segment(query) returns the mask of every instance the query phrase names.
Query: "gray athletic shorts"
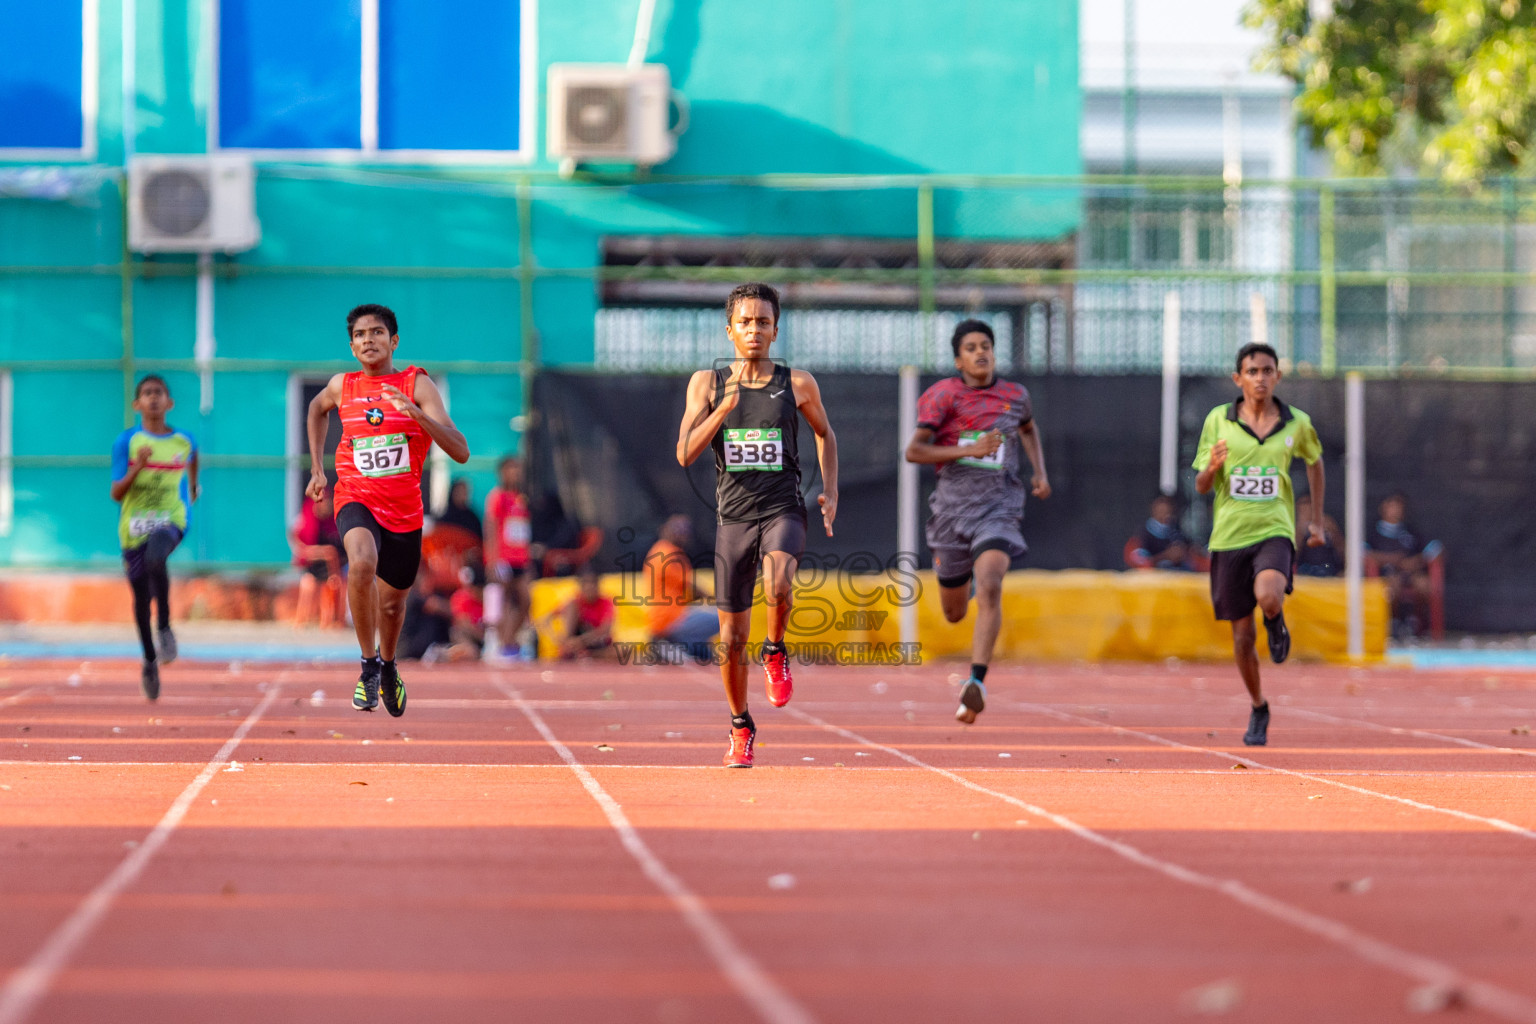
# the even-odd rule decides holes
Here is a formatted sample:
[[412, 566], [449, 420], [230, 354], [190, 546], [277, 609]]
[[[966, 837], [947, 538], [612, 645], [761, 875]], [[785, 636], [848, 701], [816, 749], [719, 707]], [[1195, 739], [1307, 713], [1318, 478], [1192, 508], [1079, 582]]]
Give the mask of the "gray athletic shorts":
[[715, 571], [716, 603], [719, 610], [730, 613], [751, 610], [753, 603], [753, 595], [762, 556], [768, 552], [786, 552], [798, 560], [804, 552], [807, 530], [807, 516], [804, 508], [793, 508], [762, 519], [744, 523], [720, 524], [717, 528], [715, 547]]
[[989, 550], [1003, 550], [1013, 560], [1028, 551], [1020, 529], [1021, 516], [1013, 512], [999, 511], [976, 517], [937, 515], [930, 517], [926, 530], [927, 543], [933, 555], [934, 570], [940, 587], [955, 587], [965, 585], [971, 578], [975, 559], [983, 552]]

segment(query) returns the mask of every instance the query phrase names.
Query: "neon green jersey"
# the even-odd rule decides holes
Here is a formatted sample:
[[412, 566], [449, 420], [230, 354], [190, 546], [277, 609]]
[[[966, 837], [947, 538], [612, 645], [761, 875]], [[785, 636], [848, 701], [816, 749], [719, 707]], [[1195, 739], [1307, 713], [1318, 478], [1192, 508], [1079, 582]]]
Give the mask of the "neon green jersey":
[[1193, 468], [1201, 472], [1209, 465], [1212, 447], [1219, 441], [1227, 442], [1227, 459], [1212, 481], [1215, 497], [1210, 550], [1236, 550], [1277, 536], [1295, 540], [1295, 513], [1290, 471], [1292, 458], [1301, 458], [1310, 466], [1322, 457], [1321, 443], [1308, 415], [1275, 399], [1281, 417], [1278, 427], [1261, 439], [1238, 416], [1241, 400], [1214, 408], [1205, 419]]
[[167, 427], [168, 434], [158, 435], [137, 427], [123, 431], [114, 443], [112, 455], [113, 480], [121, 480], [127, 473], [133, 459], [140, 449], [148, 446], [151, 455], [123, 498], [119, 526], [120, 547], [128, 551], [144, 544], [149, 534], [162, 524], [186, 531], [190, 500], [186, 471], [197, 453], [196, 442], [190, 434]]

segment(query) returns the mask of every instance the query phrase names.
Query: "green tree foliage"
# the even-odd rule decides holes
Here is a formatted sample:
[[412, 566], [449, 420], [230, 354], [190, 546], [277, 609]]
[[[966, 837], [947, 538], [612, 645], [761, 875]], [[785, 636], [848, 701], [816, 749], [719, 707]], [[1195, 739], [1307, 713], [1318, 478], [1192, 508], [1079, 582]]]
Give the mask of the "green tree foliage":
[[1268, 41], [1257, 62], [1261, 68], [1280, 72], [1299, 84], [1298, 118], [1310, 131], [1313, 144], [1327, 149], [1342, 173], [1362, 175], [1407, 168], [1461, 182], [1490, 175], [1536, 171], [1531, 151], [1536, 124], [1536, 0], [1337, 0], [1331, 5], [1317, 0], [1250, 0], [1244, 22], [1264, 32]]

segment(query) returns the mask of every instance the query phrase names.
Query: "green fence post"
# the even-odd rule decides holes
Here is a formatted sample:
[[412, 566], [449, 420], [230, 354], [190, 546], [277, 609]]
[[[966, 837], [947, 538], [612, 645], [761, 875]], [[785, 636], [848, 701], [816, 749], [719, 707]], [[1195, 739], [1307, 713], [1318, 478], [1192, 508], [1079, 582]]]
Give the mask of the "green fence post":
[[1325, 376], [1333, 376], [1337, 371], [1337, 330], [1335, 244], [1335, 196], [1331, 186], [1323, 185], [1319, 193], [1319, 234], [1321, 370]]
[[1518, 220], [1518, 205], [1514, 179], [1506, 175], [1502, 181], [1503, 195], [1503, 270], [1507, 279], [1501, 287], [1502, 309], [1502, 359], [1504, 368], [1514, 368], [1513, 338], [1515, 327], [1515, 290], [1508, 282], [1508, 277], [1516, 273], [1517, 265], [1516, 235]]
[[[521, 398], [520, 415], [526, 428], [527, 418], [531, 414], [533, 373], [538, 360], [538, 343], [534, 313], [534, 282], [536, 267], [533, 247], [531, 187], [528, 176], [520, 177], [517, 185], [518, 259], [517, 275], [520, 301], [520, 366], [519, 371]], [[522, 448], [521, 435], [518, 439], [518, 448]]]
[[930, 182], [924, 181], [917, 186], [917, 212], [918, 230], [917, 247], [919, 267], [919, 309], [923, 315], [923, 347], [912, 362], [922, 366], [926, 361], [923, 357], [931, 340], [932, 330], [932, 315], [935, 311], [935, 254], [933, 188]]
[[123, 424], [125, 429], [134, 426], [135, 414], [132, 408], [135, 372], [133, 315], [134, 311], [133, 285], [134, 273], [129, 237], [129, 200], [126, 170], [119, 180], [121, 242], [119, 275], [120, 279], [121, 361], [123, 380]]

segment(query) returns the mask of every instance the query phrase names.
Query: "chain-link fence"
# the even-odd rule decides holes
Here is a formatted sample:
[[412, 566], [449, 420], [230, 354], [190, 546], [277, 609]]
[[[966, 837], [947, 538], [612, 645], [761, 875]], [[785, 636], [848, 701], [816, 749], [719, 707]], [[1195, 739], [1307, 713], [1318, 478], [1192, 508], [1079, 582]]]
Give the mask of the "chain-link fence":
[[148, 257], [128, 251], [121, 170], [97, 167], [0, 168], [0, 564], [109, 564], [114, 558], [103, 479], [111, 437], [124, 426], [133, 381], [147, 371], [166, 375], [179, 404], [174, 418], [200, 435], [208, 490], [187, 548], [207, 563], [279, 564], [287, 559], [282, 526], [297, 500], [296, 470], [304, 464], [303, 395], [349, 362], [340, 318], [357, 301], [384, 301], [401, 312], [402, 356], [448, 378], [455, 417], [472, 441], [476, 488], [488, 486], [496, 458], [520, 445], [532, 373], [543, 365], [673, 374], [707, 365], [726, 350], [722, 301], [734, 283], [762, 279], [781, 286], [787, 306], [778, 356], [823, 371], [888, 372], [907, 364], [942, 373], [951, 365], [947, 337], [958, 318], [975, 315], [994, 325], [1005, 374], [1127, 374], [1161, 370], [1166, 295], [1180, 296], [1180, 361], [1184, 374], [1224, 374], [1241, 343], [1264, 337], [1293, 369], [1326, 378], [1353, 367], [1384, 375], [1536, 377], [1536, 184], [1506, 180], [1461, 190], [1401, 181], [1250, 182], [1237, 189], [1210, 177], [1036, 179], [915, 175], [579, 176], [492, 171], [262, 165], [254, 188], [263, 241], [256, 250], [201, 263], [192, 255]]

